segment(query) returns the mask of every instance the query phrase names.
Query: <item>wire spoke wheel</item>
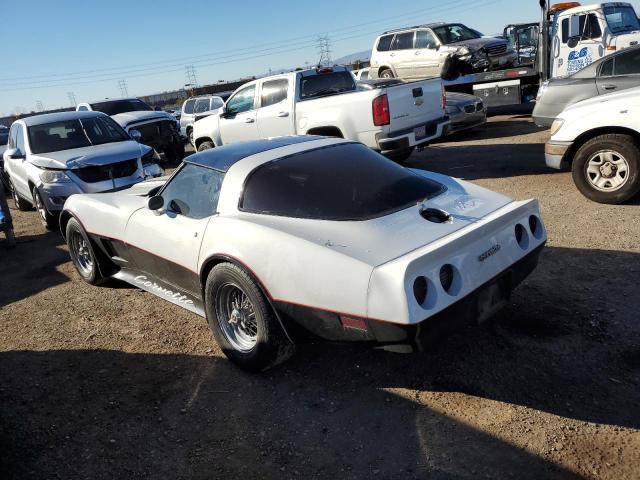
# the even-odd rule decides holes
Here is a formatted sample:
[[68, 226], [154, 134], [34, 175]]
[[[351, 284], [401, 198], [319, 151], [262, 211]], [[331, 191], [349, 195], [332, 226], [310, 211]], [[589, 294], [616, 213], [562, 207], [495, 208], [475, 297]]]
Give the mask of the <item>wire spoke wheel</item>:
[[78, 268], [85, 276], [89, 276], [93, 272], [94, 266], [94, 260], [88, 244], [83, 235], [77, 231], [73, 231], [69, 239], [69, 245], [71, 249], [74, 262]]
[[237, 285], [233, 283], [225, 283], [220, 288], [217, 296], [216, 305], [216, 312], [217, 320], [223, 333], [226, 338], [235, 349], [241, 352], [249, 352], [254, 348], [257, 342], [258, 332], [258, 325], [254, 306], [245, 292]]
[[599, 191], [606, 192], [612, 192], [617, 190], [624, 186], [629, 177], [629, 162], [619, 153], [612, 150], [606, 150], [597, 152], [587, 161], [585, 174], [588, 181], [592, 187]]

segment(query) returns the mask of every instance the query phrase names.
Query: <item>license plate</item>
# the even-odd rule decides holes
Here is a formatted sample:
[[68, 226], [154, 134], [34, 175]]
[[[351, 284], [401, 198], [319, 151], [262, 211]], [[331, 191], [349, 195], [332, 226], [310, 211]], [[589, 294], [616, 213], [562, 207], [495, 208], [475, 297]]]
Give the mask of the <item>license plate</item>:
[[477, 304], [477, 314], [478, 322], [480, 323], [490, 318], [494, 315], [506, 305], [508, 300], [508, 293], [504, 279], [498, 279], [485, 287], [479, 292]]
[[422, 138], [426, 137], [426, 126], [419, 126], [421, 127], [416, 127], [414, 130], [414, 132], [416, 140], [422, 139]]

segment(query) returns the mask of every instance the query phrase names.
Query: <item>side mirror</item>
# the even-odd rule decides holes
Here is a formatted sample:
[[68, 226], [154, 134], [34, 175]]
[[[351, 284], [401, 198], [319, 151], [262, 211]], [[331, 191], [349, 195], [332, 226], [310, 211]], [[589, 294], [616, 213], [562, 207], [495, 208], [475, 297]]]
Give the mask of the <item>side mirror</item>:
[[142, 136], [139, 130], [133, 129], [129, 131], [129, 136], [134, 140], [138, 142], [140, 142]]
[[6, 152], [7, 157], [10, 159], [14, 159], [16, 160], [21, 159], [25, 159], [25, 155], [24, 154], [20, 149], [16, 148], [11, 148], [13, 149], [8, 149]]
[[164, 206], [164, 201], [163, 197], [158, 195], [153, 195], [155, 196], [151, 196], [148, 200], [148, 208], [153, 211], [156, 211], [160, 209]]
[[575, 48], [578, 44], [580, 40], [580, 38], [579, 36], [569, 37], [567, 44], [569, 48]]

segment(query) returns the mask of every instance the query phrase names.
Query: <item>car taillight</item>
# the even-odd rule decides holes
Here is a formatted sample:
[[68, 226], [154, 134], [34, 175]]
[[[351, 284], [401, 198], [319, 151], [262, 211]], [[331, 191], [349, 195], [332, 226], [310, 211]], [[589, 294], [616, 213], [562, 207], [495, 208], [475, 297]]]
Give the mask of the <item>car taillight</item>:
[[375, 98], [372, 105], [374, 126], [379, 126], [388, 125], [390, 122], [390, 117], [388, 99], [387, 95], [383, 94]]

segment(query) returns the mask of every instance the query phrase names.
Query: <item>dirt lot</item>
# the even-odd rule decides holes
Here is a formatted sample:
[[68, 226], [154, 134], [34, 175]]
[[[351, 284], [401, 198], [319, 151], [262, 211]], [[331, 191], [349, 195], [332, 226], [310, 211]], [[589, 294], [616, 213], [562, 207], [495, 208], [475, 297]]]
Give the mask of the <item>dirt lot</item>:
[[0, 243], [0, 477], [5, 478], [396, 478], [465, 479], [488, 478], [594, 478], [625, 479], [640, 478], [640, 209], [637, 204], [613, 207], [591, 203], [578, 194], [568, 173], [554, 173], [544, 167], [542, 144], [547, 137], [524, 114], [496, 115], [485, 128], [450, 139], [412, 156], [410, 165], [462, 177], [520, 199], [539, 197], [550, 238], [537, 271], [515, 292], [511, 304], [499, 319], [442, 341], [437, 350], [424, 354], [403, 355], [353, 347], [320, 345], [303, 347], [289, 363], [265, 375], [244, 374], [223, 358], [203, 320], [146, 293], [120, 285], [94, 288], [79, 281], [58, 233], [44, 233], [34, 212], [14, 213], [19, 246], [10, 252]]

